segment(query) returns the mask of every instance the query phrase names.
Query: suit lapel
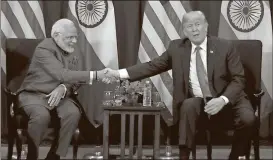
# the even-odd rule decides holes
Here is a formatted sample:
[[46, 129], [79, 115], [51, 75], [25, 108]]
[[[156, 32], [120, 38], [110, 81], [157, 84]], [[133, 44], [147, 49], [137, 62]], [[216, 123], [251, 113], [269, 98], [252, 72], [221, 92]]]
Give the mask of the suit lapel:
[[[191, 50], [191, 43], [187, 43], [185, 46], [184, 50], [181, 55], [181, 60], [183, 63], [182, 62], [183, 66], [183, 71], [184, 77], [183, 75], [184, 79], [186, 92], [188, 92], [189, 82], [189, 74], [190, 66]], [[182, 50], [184, 49], [180, 49], [180, 53], [181, 51]]]
[[207, 46], [207, 66], [208, 80], [211, 81], [212, 81], [213, 74], [215, 61], [216, 61], [216, 49], [212, 39], [208, 37]]

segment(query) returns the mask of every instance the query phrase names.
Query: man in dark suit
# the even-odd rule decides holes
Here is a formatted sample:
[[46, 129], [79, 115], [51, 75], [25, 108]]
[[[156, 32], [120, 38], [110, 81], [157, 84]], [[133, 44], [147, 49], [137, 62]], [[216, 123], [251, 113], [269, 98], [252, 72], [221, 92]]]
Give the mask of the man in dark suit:
[[92, 81], [96, 79], [102, 79], [104, 75], [103, 70], [99, 71], [79, 71], [78, 56], [74, 54], [74, 48], [77, 41], [77, 30], [73, 22], [67, 19], [60, 19], [52, 27], [51, 34], [52, 38], [47, 38], [40, 43], [36, 48], [26, 75], [24, 80], [18, 92], [18, 101], [19, 105], [29, 118], [28, 125], [28, 131], [29, 141], [28, 145], [29, 149], [27, 159], [32, 160], [37, 160], [38, 158], [39, 145], [51, 119], [51, 115], [55, 113], [59, 119], [60, 123], [59, 129], [58, 142], [54, 145], [52, 147], [46, 159], [51, 160], [60, 159], [60, 156], [65, 156], [67, 152], [72, 136], [76, 129], [81, 116], [84, 112], [83, 108], [79, 108], [71, 96], [74, 91], [78, 89], [79, 84], [92, 84]]
[[[143, 79], [160, 73], [172, 69], [174, 91], [173, 96], [173, 110], [174, 122], [179, 124], [179, 141], [180, 155], [181, 159], [189, 159], [189, 155], [193, 144], [197, 123], [202, 115], [208, 115], [212, 119], [217, 116], [228, 115], [230, 111], [233, 123], [236, 129], [234, 137], [230, 159], [237, 159], [243, 157], [247, 148], [247, 144], [251, 135], [251, 131], [255, 118], [253, 109], [243, 90], [245, 86], [244, 70], [240, 60], [239, 54], [229, 41], [213, 37], [207, 36], [208, 24], [204, 14], [200, 11], [192, 11], [185, 14], [182, 21], [183, 32], [187, 38], [175, 40], [171, 42], [166, 52], [149, 62], [140, 64], [116, 71], [108, 69], [108, 78], [115, 78], [128, 79], [132, 81]], [[220, 123], [224, 125], [224, 121]]]

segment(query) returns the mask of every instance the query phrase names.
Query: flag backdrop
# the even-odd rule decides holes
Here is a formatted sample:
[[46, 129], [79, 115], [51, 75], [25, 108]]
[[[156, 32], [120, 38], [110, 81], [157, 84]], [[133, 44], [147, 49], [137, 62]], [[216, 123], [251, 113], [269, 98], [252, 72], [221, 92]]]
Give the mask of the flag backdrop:
[[[114, 69], [118, 69], [118, 61], [117, 48], [116, 33], [115, 16], [114, 7], [112, 1], [84, 1], [78, 0], [76, 1], [68, 1], [67, 18], [71, 19], [78, 27], [79, 34], [78, 47], [79, 51], [82, 55], [83, 70], [100, 70], [106, 67]], [[91, 86], [85, 86], [81, 87], [79, 97], [91, 122], [95, 125], [94, 121], [101, 122], [102, 115], [102, 110], [99, 106], [103, 98], [103, 92], [109, 88], [109, 85], [101, 83], [97, 83]]]
[[263, 45], [262, 64], [262, 88], [265, 92], [265, 94], [262, 98], [261, 106], [261, 120], [268, 114], [266, 112], [272, 112], [272, 29], [271, 14], [270, 10], [269, 1], [222, 1], [220, 18], [219, 31], [219, 37], [230, 39], [254, 39], [261, 40]]
[[[19, 1], [13, 0], [15, 1], [1, 1], [1, 81], [2, 86], [6, 86], [6, 59], [5, 46], [5, 42], [7, 38], [19, 38], [34, 39], [45, 38], [45, 29], [43, 13], [42, 11], [43, 7], [42, 3], [35, 1]], [[1, 104], [2, 108], [2, 113], [6, 114], [6, 110], [5, 106], [6, 102], [6, 98], [2, 91], [2, 100]], [[6, 124], [6, 116], [2, 116], [1, 122], [2, 126]]]
[[[77, 25], [79, 33], [79, 41], [77, 49], [81, 54], [81, 61], [83, 69], [88, 70], [99, 70], [105, 67], [118, 68], [123, 68], [141, 62], [145, 62], [154, 58], [162, 54], [168, 46], [170, 41], [183, 36], [180, 32], [180, 28], [182, 15], [190, 10], [200, 10], [204, 12], [209, 22], [209, 31], [210, 35], [218, 36], [229, 39], [251, 39], [261, 35], [264, 47], [262, 75], [263, 84], [266, 94], [263, 100], [262, 116], [267, 117], [272, 111], [272, 30], [272, 19], [270, 17], [270, 9], [269, 5], [270, 1], [258, 1], [260, 7], [262, 2], [263, 9], [254, 8], [263, 12], [262, 18], [258, 18], [260, 22], [248, 33], [238, 31], [231, 23], [227, 17], [228, 12], [223, 7], [221, 13], [221, 6], [231, 2], [225, 1], [206, 1], [202, 0], [198, 1], [151, 1], [147, 2], [137, 1], [75, 1], [14, 1], [1, 1], [1, 68], [2, 96], [1, 100], [2, 116], [2, 132], [6, 125], [5, 98], [3, 92], [3, 88], [5, 85], [6, 66], [5, 65], [5, 40], [8, 38], [39, 38], [50, 37], [50, 33], [52, 25], [55, 21], [61, 18], [68, 18], [74, 21]], [[90, 121], [96, 120], [100, 120], [101, 109], [97, 107], [102, 97], [102, 92], [109, 87], [101, 83], [97, 83], [88, 87], [82, 87], [79, 95]], [[160, 93], [167, 106], [166, 114], [163, 115], [167, 123], [171, 121], [172, 110], [171, 106], [172, 78], [170, 71], [152, 78], [155, 87]], [[90, 18], [92, 14], [94, 3], [101, 4], [97, 17]], [[249, 36], [241, 36], [241, 34], [247, 35]], [[265, 37], [269, 38], [264, 41]]]
[[1, 67], [2, 73], [6, 73], [5, 42], [6, 38], [26, 38], [30, 39], [41, 38], [45, 38], [45, 32], [44, 19], [42, 11], [42, 4], [41, 4], [37, 1], [2, 1], [1, 8], [1, 43]]
[[[181, 31], [180, 32], [182, 18], [183, 14], [190, 10], [191, 10], [189, 5], [187, 2], [175, 1], [147, 1], [144, 12], [142, 30], [141, 34], [141, 38], [138, 55], [140, 63], [147, 62], [159, 56], [166, 51], [171, 40], [182, 38]], [[162, 100], [165, 104], [167, 109], [162, 115], [168, 125], [172, 123], [172, 97], [173, 87], [172, 78], [172, 74], [171, 70], [166, 72], [159, 75], [154, 76], [150, 78], [153, 84], [157, 90], [160, 94]]]

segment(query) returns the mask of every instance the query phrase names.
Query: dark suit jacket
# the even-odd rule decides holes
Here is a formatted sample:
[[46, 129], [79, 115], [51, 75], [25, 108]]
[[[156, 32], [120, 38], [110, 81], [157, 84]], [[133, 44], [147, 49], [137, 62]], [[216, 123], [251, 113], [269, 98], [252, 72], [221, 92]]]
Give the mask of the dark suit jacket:
[[56, 88], [59, 84], [65, 84], [67, 88], [67, 93], [65, 98], [71, 99], [70, 98], [71, 93], [80, 86], [76, 83], [89, 83], [90, 79], [90, 71], [76, 71], [78, 68], [78, 57], [72, 54], [68, 54], [64, 52], [61, 48], [60, 49], [52, 38], [47, 38], [40, 43], [36, 48], [34, 53], [29, 67], [18, 93], [24, 92], [23, 96], [19, 94], [19, 106], [23, 106], [31, 104], [39, 104], [47, 106], [47, 102], [48, 98], [45, 98], [45, 95], [48, 94]]
[[[240, 60], [239, 53], [237, 53], [233, 45], [230, 41], [213, 37], [208, 36], [207, 43], [207, 65], [209, 86], [213, 96], [216, 97], [223, 95], [227, 97], [230, 103], [234, 105], [240, 98], [246, 94], [243, 91], [245, 83], [244, 70]], [[179, 39], [171, 42], [167, 50], [160, 56], [156, 58], [149, 62], [137, 65], [127, 68], [128, 73], [132, 81], [138, 80], [155, 75], [168, 70], [172, 69], [174, 91], [173, 92], [173, 111], [174, 123], [176, 123], [178, 119], [178, 111], [184, 99], [190, 97], [189, 90], [189, 71], [190, 67], [191, 47], [191, 43], [189, 39]]]

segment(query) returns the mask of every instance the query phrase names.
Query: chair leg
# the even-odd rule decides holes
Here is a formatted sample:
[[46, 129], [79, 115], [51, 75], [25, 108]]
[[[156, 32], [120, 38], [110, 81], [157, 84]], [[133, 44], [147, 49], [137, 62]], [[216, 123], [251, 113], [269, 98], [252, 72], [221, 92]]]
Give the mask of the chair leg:
[[196, 143], [194, 141], [192, 148], [192, 159], [195, 160], [196, 160]]
[[250, 159], [251, 148], [251, 145], [252, 141], [250, 140], [247, 146], [246, 153], [245, 152], [246, 160], [248, 160]]
[[75, 132], [74, 133], [73, 137], [74, 141], [73, 148], [73, 160], [77, 160], [78, 145], [79, 137], [80, 132], [78, 128], [77, 128]]
[[256, 128], [255, 133], [253, 141], [254, 149], [255, 160], [259, 160], [260, 159], [259, 152], [259, 129], [257, 129]]
[[212, 159], [212, 151], [211, 136], [211, 132], [208, 130], [206, 130], [206, 134], [207, 146], [207, 159], [210, 160]]
[[12, 129], [9, 129], [8, 136], [8, 153], [7, 158], [8, 160], [12, 160], [13, 149], [15, 137], [16, 135], [16, 130]]
[[22, 145], [23, 137], [22, 129], [17, 129], [16, 142], [17, 156], [17, 160], [21, 160]]

